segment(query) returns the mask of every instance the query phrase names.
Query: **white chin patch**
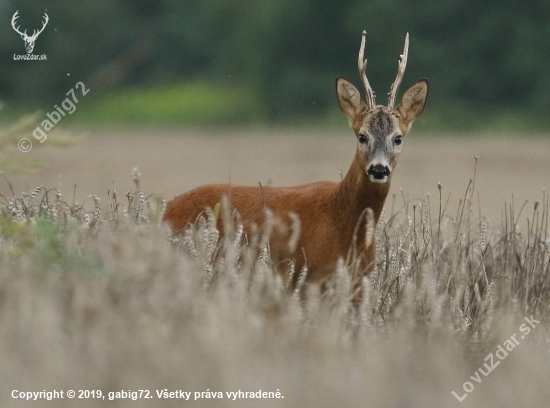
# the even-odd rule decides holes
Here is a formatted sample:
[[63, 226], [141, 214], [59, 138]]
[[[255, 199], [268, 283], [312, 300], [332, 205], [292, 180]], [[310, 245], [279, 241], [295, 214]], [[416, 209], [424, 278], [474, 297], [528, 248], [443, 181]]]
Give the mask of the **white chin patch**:
[[370, 182], [383, 184], [386, 183], [388, 181], [388, 177], [386, 176], [380, 179], [375, 178], [369, 175], [369, 179], [372, 181]]
[[365, 171], [366, 174], [369, 178], [371, 182], [381, 184], [387, 183], [389, 179], [391, 172], [391, 167], [383, 161], [377, 161], [366, 166]]

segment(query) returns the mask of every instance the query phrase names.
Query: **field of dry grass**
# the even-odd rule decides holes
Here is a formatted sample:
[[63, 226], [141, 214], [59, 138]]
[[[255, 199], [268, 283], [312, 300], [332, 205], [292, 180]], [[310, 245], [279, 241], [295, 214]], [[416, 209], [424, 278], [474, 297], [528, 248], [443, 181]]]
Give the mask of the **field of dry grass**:
[[[550, 243], [547, 235], [548, 196], [541, 193], [550, 180], [550, 139], [456, 139], [409, 135], [393, 183], [395, 203], [390, 198], [377, 232], [377, 269], [364, 284], [364, 301], [358, 311], [349, 304], [348, 265], [341, 264], [323, 297], [311, 286], [306, 300], [285, 292], [284, 281], [274, 274], [265, 253], [248, 247], [237, 226], [221, 243], [212, 218], [204, 219], [182, 239], [170, 239], [167, 229], [157, 222], [164, 206], [153, 194], [167, 198], [200, 184], [222, 181], [287, 185], [323, 179], [338, 180], [340, 170], [346, 171], [354, 151], [353, 135], [345, 131], [301, 134], [275, 131], [217, 132], [168, 131], [158, 134], [144, 130], [137, 132], [92, 131], [79, 143], [64, 150], [47, 145], [30, 152], [48, 165], [35, 174], [9, 176], [16, 198], [5, 183], [0, 190], [5, 198], [0, 205], [0, 316], [1, 406], [131, 407], [201, 406], [216, 407], [546, 407], [550, 396], [547, 384], [550, 371]], [[60, 399], [53, 402], [13, 400], [11, 391], [100, 390], [105, 399]], [[279, 392], [285, 398], [232, 400], [227, 392]], [[151, 399], [108, 399], [118, 391], [139, 392], [148, 389]], [[190, 401], [158, 398], [157, 392], [162, 390], [191, 392]], [[438, 182], [442, 184], [443, 203], [451, 193], [447, 210], [440, 217]], [[474, 171], [474, 156], [479, 156], [474, 191], [466, 189]], [[87, 212], [73, 203], [73, 184], [80, 204], [88, 194]], [[131, 175], [134, 165], [140, 169], [139, 194]], [[515, 203], [504, 211], [503, 202], [514, 194]], [[118, 197], [106, 193], [114, 181]], [[33, 190], [38, 184], [58, 191]], [[524, 200], [530, 201], [519, 216]]]
[[[183, 130], [160, 131], [156, 130], [95, 130], [74, 133], [82, 136], [82, 141], [66, 148], [60, 148], [46, 142], [41, 146], [24, 155], [16, 150], [14, 154], [43, 161], [45, 168], [29, 175], [7, 175], [17, 193], [30, 190], [39, 185], [61, 188], [67, 196], [77, 186], [76, 194], [79, 201], [93, 193], [105, 200], [114, 181], [117, 190], [125, 192], [132, 187], [131, 170], [137, 165], [142, 175], [142, 190], [170, 199], [175, 195], [202, 184], [230, 181], [235, 184], [292, 185], [321, 180], [339, 181], [340, 172], [346, 172], [354, 154], [355, 139], [344, 123], [341, 129], [316, 131], [230, 130], [224, 133], [220, 130], [203, 131]], [[474, 157], [478, 155], [476, 185], [483, 214], [499, 223], [504, 201], [511, 202], [513, 195], [516, 206], [521, 206], [526, 199], [531, 203], [542, 198], [542, 189], [550, 189], [550, 137], [526, 138], [521, 135], [485, 138], [429, 135], [419, 135], [413, 130], [404, 143], [403, 152], [392, 183], [392, 191], [398, 198], [395, 205], [402, 205], [400, 186], [408, 199], [420, 199], [424, 191], [438, 196], [437, 184], [441, 181], [444, 200], [451, 194], [448, 210], [454, 214], [474, 172]], [[11, 194], [6, 182], [0, 184], [0, 194]], [[479, 214], [477, 196], [474, 210]], [[391, 193], [387, 204], [391, 205]]]

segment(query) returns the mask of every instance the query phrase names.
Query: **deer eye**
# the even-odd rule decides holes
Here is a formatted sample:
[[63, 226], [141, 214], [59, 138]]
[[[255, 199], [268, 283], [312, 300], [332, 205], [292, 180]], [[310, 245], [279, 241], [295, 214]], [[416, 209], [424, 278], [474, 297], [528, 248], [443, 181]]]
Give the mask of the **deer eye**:
[[403, 136], [399, 135], [394, 138], [394, 143], [397, 145], [401, 145], [402, 141], [402, 137]]
[[359, 142], [359, 143], [364, 144], [367, 142], [367, 136], [363, 134], [359, 134], [358, 138]]

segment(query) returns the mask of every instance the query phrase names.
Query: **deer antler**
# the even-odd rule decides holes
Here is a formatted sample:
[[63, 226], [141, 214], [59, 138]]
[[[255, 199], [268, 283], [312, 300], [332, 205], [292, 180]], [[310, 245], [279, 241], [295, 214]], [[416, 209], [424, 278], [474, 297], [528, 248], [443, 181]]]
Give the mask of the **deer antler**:
[[19, 29], [19, 27], [16, 27], [16, 21], [19, 17], [18, 13], [18, 9], [13, 16], [12, 19], [11, 23], [14, 30], [22, 36], [27, 36], [26, 31], [25, 29], [25, 32], [21, 32]]
[[33, 34], [31, 38], [36, 38], [45, 28], [49, 20], [49, 17], [45, 11], [44, 16], [44, 20], [42, 28], [39, 30], [38, 31], [36, 30], [33, 31]]
[[398, 61], [398, 71], [397, 76], [394, 82], [391, 87], [389, 94], [388, 103], [387, 107], [389, 111], [393, 111], [396, 97], [398, 89], [403, 78], [407, 62], [408, 51], [409, 43], [409, 35], [407, 32], [405, 40], [404, 50], [402, 55], [400, 61]]
[[362, 82], [365, 89], [365, 96], [367, 107], [369, 111], [374, 111], [376, 106], [375, 101], [375, 94], [370, 85], [367, 78], [366, 73], [366, 69], [367, 61], [364, 57], [364, 53], [366, 37], [366, 31], [363, 31], [361, 45], [358, 58], [358, 67]]
[[32, 40], [36, 39], [40, 33], [44, 30], [49, 20], [49, 17], [45, 11], [44, 15], [44, 20], [42, 28], [39, 30], [33, 30], [33, 34], [30, 36], [27, 35], [26, 30], [22, 33], [19, 29], [19, 26], [16, 27], [16, 20], [19, 18], [18, 11], [16, 11], [12, 18], [12, 19], [11, 23], [14, 30], [22, 36], [23, 36], [27, 39]]

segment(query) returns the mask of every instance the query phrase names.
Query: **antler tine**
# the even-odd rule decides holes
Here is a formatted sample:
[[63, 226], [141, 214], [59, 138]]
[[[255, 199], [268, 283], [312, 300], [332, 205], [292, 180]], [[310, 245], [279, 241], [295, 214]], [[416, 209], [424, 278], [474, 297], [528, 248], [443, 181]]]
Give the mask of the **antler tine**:
[[16, 27], [16, 21], [19, 17], [18, 13], [18, 9], [14, 14], [12, 18], [12, 19], [11, 23], [14, 30], [21, 35], [26, 35], [26, 29], [24, 33], [23, 33], [19, 30], [19, 26]]
[[376, 108], [375, 99], [375, 95], [368, 81], [366, 74], [366, 69], [367, 61], [364, 57], [364, 53], [366, 38], [366, 31], [363, 31], [361, 45], [358, 58], [358, 67], [360, 76], [366, 93], [365, 97], [368, 110], [372, 111]]
[[46, 26], [49, 21], [49, 17], [45, 11], [43, 18], [44, 18], [43, 26], [40, 30], [36, 30], [39, 31], [34, 35], [37, 36], [44, 30]]
[[407, 32], [405, 40], [404, 50], [402, 55], [400, 61], [398, 61], [398, 71], [397, 76], [394, 82], [391, 87], [389, 94], [388, 105], [388, 110], [393, 112], [396, 97], [398, 89], [403, 78], [407, 62], [409, 42], [409, 35]]

